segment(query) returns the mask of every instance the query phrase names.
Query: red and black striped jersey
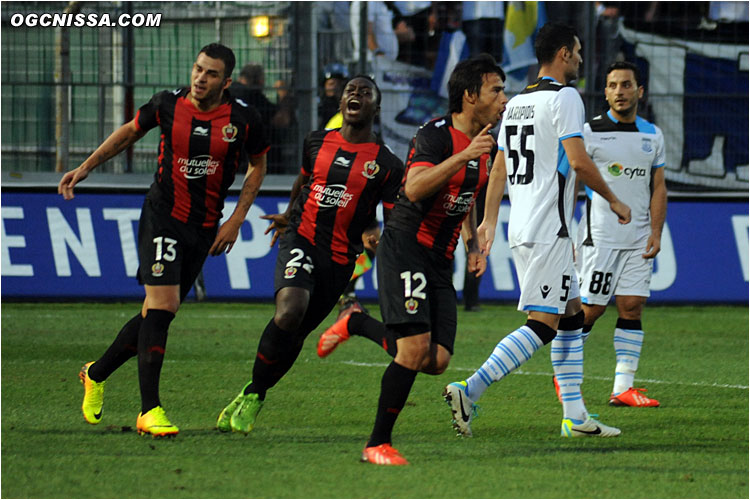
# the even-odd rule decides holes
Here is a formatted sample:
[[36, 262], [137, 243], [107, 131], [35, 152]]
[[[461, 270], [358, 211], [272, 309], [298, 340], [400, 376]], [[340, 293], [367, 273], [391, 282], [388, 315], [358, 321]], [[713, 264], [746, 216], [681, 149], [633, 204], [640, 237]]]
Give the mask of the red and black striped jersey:
[[137, 128], [145, 132], [159, 125], [161, 132], [158, 153], [158, 167], [153, 184], [147, 196], [174, 218], [185, 223], [211, 228], [217, 225], [221, 219], [221, 213], [228, 190], [234, 180], [239, 167], [245, 163], [249, 156], [261, 155], [269, 149], [269, 141], [258, 111], [231, 97], [226, 90], [224, 100], [217, 108], [209, 112], [202, 112], [187, 98], [189, 87], [170, 91], [159, 92], [138, 110], [135, 121]]
[[381, 142], [354, 144], [347, 142], [340, 133], [339, 129], [312, 131], [304, 140], [301, 174], [310, 177], [297, 199], [290, 218], [290, 227], [313, 244], [330, 252], [332, 260], [340, 264], [350, 264], [363, 250], [362, 233], [375, 217], [377, 205], [381, 200], [385, 208], [392, 208], [397, 196], [403, 173], [403, 163]]
[[398, 200], [391, 214], [388, 226], [415, 234], [419, 243], [448, 259], [453, 259], [454, 253], [460, 233], [461, 224], [471, 209], [481, 189], [488, 181], [491, 164], [491, 155], [487, 154], [470, 161], [454, 175], [436, 193], [417, 202], [410, 202], [403, 191], [409, 171], [412, 167], [433, 167], [467, 148], [471, 142], [470, 138], [453, 126], [452, 117], [448, 115], [431, 120], [422, 126], [411, 141], [406, 164], [406, 169]]

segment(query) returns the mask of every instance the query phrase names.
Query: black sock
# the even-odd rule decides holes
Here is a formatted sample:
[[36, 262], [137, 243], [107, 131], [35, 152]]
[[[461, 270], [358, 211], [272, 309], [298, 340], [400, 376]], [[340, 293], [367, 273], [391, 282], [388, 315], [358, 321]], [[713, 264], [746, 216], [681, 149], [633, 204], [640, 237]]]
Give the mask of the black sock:
[[124, 325], [111, 345], [99, 359], [89, 367], [88, 376], [97, 383], [106, 380], [108, 377], [128, 360], [137, 355], [138, 335], [143, 320], [140, 311]]
[[353, 312], [349, 317], [348, 328], [350, 334], [361, 336], [371, 340], [387, 351], [390, 356], [395, 357], [397, 351], [396, 338], [395, 333], [383, 323], [364, 313]]
[[342, 293], [343, 296], [355, 295], [355, 288], [358, 277], [351, 280], [350, 281]]
[[160, 404], [159, 393], [159, 379], [164, 357], [169, 326], [176, 314], [165, 310], [149, 309], [141, 325], [138, 337], [138, 358], [139, 380], [142, 402], [141, 414], [144, 414]]
[[616, 328], [622, 329], [641, 330], [642, 332], [642, 323], [640, 319], [636, 320], [629, 320], [618, 317], [616, 324]]
[[525, 325], [531, 329], [543, 343], [545, 345], [549, 344], [553, 340], [557, 334], [557, 331], [551, 328], [545, 324], [536, 320], [532, 320], [528, 319]]
[[304, 338], [300, 339], [293, 333], [287, 332], [276, 325], [273, 319], [270, 320], [261, 336], [252, 373], [252, 383], [245, 388], [244, 394], [257, 393], [260, 399], [264, 400], [268, 389], [272, 388], [291, 368], [296, 360], [303, 346]]
[[584, 323], [585, 315], [583, 311], [579, 311], [579, 312], [572, 316], [564, 317], [559, 320], [558, 329], [560, 331], [573, 331], [584, 328]]
[[385, 443], [390, 443], [392, 431], [399, 414], [406, 402], [416, 376], [418, 372], [404, 367], [392, 361], [386, 369], [381, 380], [381, 390], [375, 422], [372, 434], [366, 447], [376, 446]]

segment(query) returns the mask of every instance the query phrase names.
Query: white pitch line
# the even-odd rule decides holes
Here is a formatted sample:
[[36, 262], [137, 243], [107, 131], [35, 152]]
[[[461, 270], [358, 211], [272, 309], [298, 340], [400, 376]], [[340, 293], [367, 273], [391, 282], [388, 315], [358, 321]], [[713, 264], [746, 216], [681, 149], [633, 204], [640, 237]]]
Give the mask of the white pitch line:
[[[746, 385], [724, 384], [701, 382], [692, 382], [670, 381], [651, 379], [636, 379], [640, 382], [645, 382], [658, 384], [677, 385], [682, 385], [698, 387], [707, 387], [731, 389], [742, 389], [746, 390], [750, 387]], [[374, 363], [358, 362], [350, 360], [339, 363], [356, 366], [369, 367], [387, 367], [388, 363]], [[531, 372], [518, 369], [511, 374], [517, 375], [536, 376], [550, 377], [554, 374], [547, 372]], [[587, 376], [584, 375], [584, 379], [607, 381], [612, 379], [607, 377]], [[451, 367], [450, 370], [470, 372], [476, 371], [476, 369], [472, 369], [460, 367]]]
[[[750, 388], [746, 385], [710, 383], [706, 382], [693, 382], [669, 381], [654, 379], [637, 379], [639, 382], [672, 385], [680, 385], [696, 387], [708, 387], [726, 389], [740, 389], [747, 390]], [[51, 363], [72, 364], [80, 363], [82, 360], [64, 359], [47, 360], [37, 359], [26, 359], [24, 360], [14, 360], [13, 363], [20, 364], [47, 364]], [[382, 363], [360, 362], [350, 360], [348, 361], [341, 361], [336, 363], [354, 366], [386, 368], [389, 363]], [[546, 377], [550, 377], [554, 374], [547, 372], [532, 372], [521, 370], [515, 370], [511, 375], [539, 376]], [[593, 376], [584, 376], [584, 379], [604, 381], [610, 381], [612, 378]], [[475, 372], [474, 368], [454, 367], [450, 367], [449, 370], [468, 372]], [[167, 364], [176, 363], [181, 363], [184, 361], [166, 358], [163, 362]], [[312, 360], [300, 358], [297, 362], [309, 362]]]

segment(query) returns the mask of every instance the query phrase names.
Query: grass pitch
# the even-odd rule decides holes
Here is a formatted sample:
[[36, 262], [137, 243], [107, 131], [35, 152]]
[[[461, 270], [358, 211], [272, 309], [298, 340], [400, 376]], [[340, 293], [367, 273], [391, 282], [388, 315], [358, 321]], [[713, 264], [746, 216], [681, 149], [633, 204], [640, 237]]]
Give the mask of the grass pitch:
[[248, 435], [222, 434], [213, 429], [217, 415], [248, 380], [259, 335], [274, 311], [268, 304], [186, 303], [172, 324], [160, 392], [169, 417], [182, 431], [174, 440], [155, 440], [138, 436], [134, 431], [139, 405], [136, 364], [132, 359], [109, 379], [105, 394], [104, 418], [98, 426], [86, 425], [80, 413], [82, 390], [76, 375], [81, 365], [100, 356], [122, 326], [139, 308], [139, 304], [2, 304], [2, 498], [540, 498], [748, 498], [748, 307], [647, 307], [644, 314], [645, 342], [636, 382], [662, 403], [660, 408], [613, 408], [606, 405], [614, 371], [613, 333], [616, 311], [610, 309], [596, 326], [586, 345], [584, 396], [589, 410], [604, 422], [622, 428], [622, 436], [610, 439], [560, 439], [561, 410], [552, 387], [548, 346], [542, 349], [516, 373], [490, 388], [480, 402], [481, 414], [473, 423], [474, 439], [455, 438], [450, 425], [450, 412], [440, 396], [443, 385], [470, 375], [487, 358], [497, 341], [525, 321], [513, 306], [485, 305], [477, 314], [460, 312], [456, 351], [448, 371], [439, 377], [419, 375], [394, 432], [394, 444], [413, 464], [408, 467], [379, 467], [357, 462], [373, 423], [382, 372], [390, 358], [370, 341], [355, 337], [324, 361], [314, 354], [318, 333], [333, 322], [333, 315], [310, 336], [294, 368], [268, 395], [255, 429]]

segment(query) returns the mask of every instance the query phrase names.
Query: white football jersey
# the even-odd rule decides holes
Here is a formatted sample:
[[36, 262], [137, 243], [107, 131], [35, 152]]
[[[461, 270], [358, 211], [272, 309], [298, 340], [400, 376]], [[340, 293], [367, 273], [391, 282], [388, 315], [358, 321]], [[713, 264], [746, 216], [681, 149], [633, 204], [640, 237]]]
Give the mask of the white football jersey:
[[610, 188], [620, 200], [631, 208], [632, 221], [625, 225], [619, 223], [616, 215], [610, 210], [608, 201], [587, 187], [586, 192], [587, 198], [583, 218], [579, 227], [578, 242], [607, 248], [630, 249], [644, 249], [651, 231], [650, 224], [651, 178], [653, 169], [665, 167], [665, 151], [662, 131], [655, 125], [639, 117], [632, 123], [618, 122], [609, 111], [585, 124], [584, 139], [587, 151]]
[[508, 233], [508, 240], [511, 247], [527, 243], [554, 243], [558, 237], [568, 238], [574, 207], [575, 172], [571, 168], [562, 144], [563, 140], [573, 137], [583, 137], [583, 128], [585, 116], [583, 103], [576, 89], [565, 86], [547, 76], [526, 87], [522, 93], [512, 98], [507, 104], [498, 138], [499, 149], [503, 151], [508, 176], [507, 183], [511, 206]]

